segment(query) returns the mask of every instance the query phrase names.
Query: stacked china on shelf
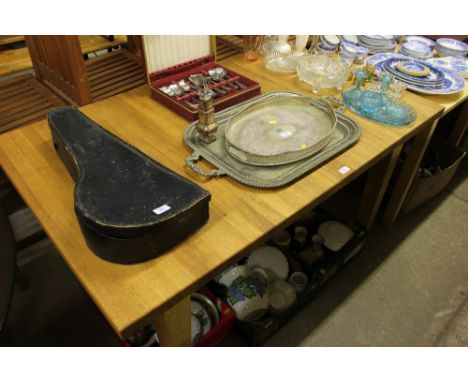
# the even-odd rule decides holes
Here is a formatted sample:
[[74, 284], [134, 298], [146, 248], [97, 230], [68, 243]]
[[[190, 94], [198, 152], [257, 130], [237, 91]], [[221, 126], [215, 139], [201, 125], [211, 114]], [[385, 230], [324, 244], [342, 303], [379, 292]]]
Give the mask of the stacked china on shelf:
[[321, 209], [317, 209], [305, 214], [304, 218], [283, 230], [276, 232], [271, 240], [264, 245], [255, 249], [245, 258], [238, 263], [230, 267], [216, 277], [211, 286], [229, 305], [235, 312], [236, 320], [235, 331], [251, 345], [260, 345], [311, 300], [322, 286], [343, 266], [349, 262], [362, 248], [367, 237], [366, 232], [351, 222], [342, 222]]

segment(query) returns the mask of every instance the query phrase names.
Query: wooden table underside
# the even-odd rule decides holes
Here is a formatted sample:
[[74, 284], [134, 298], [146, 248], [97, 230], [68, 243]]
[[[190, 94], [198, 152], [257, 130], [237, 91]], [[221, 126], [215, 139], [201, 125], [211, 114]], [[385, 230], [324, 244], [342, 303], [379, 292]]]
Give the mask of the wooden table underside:
[[[0, 138], [0, 164], [23, 198], [40, 222], [68, 265], [117, 333], [123, 337], [130, 335], [144, 324], [155, 323], [162, 345], [188, 345], [190, 341], [190, 294], [232, 263], [240, 259], [256, 246], [267, 240], [276, 230], [284, 228], [309, 208], [316, 206], [371, 167], [358, 219], [367, 227], [371, 226], [402, 144], [417, 134], [425, 134], [442, 112], [443, 107], [410, 93], [405, 94], [405, 99], [414, 106], [418, 114], [416, 122], [410, 127], [395, 127], [376, 124], [349, 113], [361, 125], [362, 133], [358, 143], [290, 186], [272, 190], [261, 190], [244, 186], [226, 177], [208, 180], [196, 175], [184, 166], [184, 159], [191, 153], [183, 144], [183, 132], [189, 123], [152, 100], [147, 85], [81, 108], [84, 113], [104, 127], [169, 168], [195, 181], [211, 192], [210, 219], [205, 226], [167, 253], [149, 262], [128, 266], [108, 263], [95, 256], [87, 247], [80, 230], [73, 208], [73, 182], [52, 147], [50, 131], [45, 121], [3, 134]], [[264, 70], [262, 62], [245, 63], [240, 55], [223, 61], [224, 65], [260, 83], [263, 91], [288, 90], [311, 95], [310, 89], [293, 75], [284, 76]], [[345, 174], [338, 172], [345, 165], [351, 170]]]

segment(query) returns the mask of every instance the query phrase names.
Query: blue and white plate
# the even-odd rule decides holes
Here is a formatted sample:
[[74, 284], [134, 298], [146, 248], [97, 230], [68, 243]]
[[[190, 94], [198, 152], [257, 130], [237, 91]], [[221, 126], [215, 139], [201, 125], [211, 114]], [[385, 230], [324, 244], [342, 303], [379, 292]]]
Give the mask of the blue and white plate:
[[407, 57], [401, 54], [394, 53], [388, 52], [390, 53], [383, 53], [375, 54], [369, 57], [365, 60], [365, 64], [368, 65], [376, 65], [380, 62], [384, 61], [390, 58], [407, 58]]
[[452, 70], [464, 78], [468, 78], [468, 59], [463, 59], [452, 57], [445, 57], [443, 58], [432, 58], [425, 61], [428, 62], [432, 65], [441, 68]]
[[440, 86], [444, 81], [444, 75], [438, 80], [430, 79], [432, 80], [427, 80], [422, 77], [416, 77], [409, 75], [403, 73], [399, 71], [394, 67], [392, 67], [385, 62], [382, 67], [386, 71], [394, 76], [398, 80], [402, 81], [408, 84], [435, 87]]
[[427, 59], [433, 57], [432, 51], [430, 50], [429, 50], [424, 53], [416, 52], [417, 51], [406, 50], [402, 45], [400, 48], [400, 53], [404, 54], [406, 56], [414, 58], [423, 59]]
[[[433, 95], [441, 95], [457, 93], [463, 89], [465, 85], [465, 80], [453, 71], [446, 69], [438, 68], [444, 75], [444, 80], [442, 84], [436, 87], [432, 86], [418, 85], [412, 84], [408, 84], [408, 89], [409, 89], [422, 94]], [[384, 66], [385, 60], [377, 63], [376, 66], [376, 73], [381, 73], [385, 71]]]
[[412, 61], [408, 61], [404, 62], [400, 65], [396, 65], [396, 69], [401, 72], [408, 75], [418, 77], [422, 77], [426, 78], [428, 76], [428, 72], [430, 72], [430, 70], [428, 66], [424, 64], [418, 62]]
[[[405, 58], [391, 58], [384, 61], [382, 68], [388, 72], [392, 74], [397, 78], [409, 84], [428, 86], [440, 86], [444, 81], [444, 73], [440, 69], [433, 67], [429, 64], [423, 62], [419, 62]], [[415, 68], [419, 65], [428, 68], [430, 73], [427, 76], [423, 77], [412, 76], [412, 75], [403, 72], [398, 69], [398, 65], [402, 65], [400, 64], [414, 66]]]
[[411, 43], [413, 42], [417, 42], [423, 44], [424, 44], [429, 47], [432, 48], [434, 47], [435, 43], [433, 40], [420, 36], [405, 36], [404, 39], [404, 41]]
[[400, 49], [400, 53], [401, 52], [412, 57], [419, 58], [428, 58], [432, 57], [432, 48], [429, 47], [423, 43], [415, 41], [411, 41], [413, 42], [407, 42], [403, 43]]

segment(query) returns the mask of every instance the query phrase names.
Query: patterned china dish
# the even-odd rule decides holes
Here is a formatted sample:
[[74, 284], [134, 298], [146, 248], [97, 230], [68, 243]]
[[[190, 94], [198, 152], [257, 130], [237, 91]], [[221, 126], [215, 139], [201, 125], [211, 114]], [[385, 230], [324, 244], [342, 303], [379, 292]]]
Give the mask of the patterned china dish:
[[409, 56], [415, 58], [421, 58], [423, 59], [430, 58], [433, 56], [432, 52], [432, 48], [429, 47], [425, 44], [418, 42], [406, 42], [404, 43], [403, 43], [400, 49], [400, 53], [402, 53], [407, 56]]
[[423, 64], [418, 63], [414, 62], [401, 62], [397, 63], [396, 68], [400, 71], [406, 74], [417, 77], [425, 77], [429, 75], [431, 73], [429, 68]]
[[342, 42], [341, 47], [341, 49], [352, 54], [356, 55], [355, 59], [355, 63], [362, 63], [363, 61], [369, 53], [369, 49], [365, 48], [366, 47], [356, 45], [352, 43], [346, 42]]
[[194, 344], [203, 338], [210, 330], [214, 326], [219, 322], [219, 313], [214, 303], [206, 296], [200, 293], [193, 293], [191, 296], [191, 332], [192, 344]]
[[436, 67], [447, 69], [454, 71], [465, 79], [468, 78], [468, 59], [464, 58], [452, 57], [444, 57], [440, 58], [432, 58], [425, 61]]
[[441, 38], [436, 40], [435, 49], [441, 57], [448, 56], [452, 56], [465, 57], [468, 53], [468, 44], [458, 40], [447, 38]]
[[251, 273], [246, 275], [240, 275], [232, 282], [227, 291], [227, 302], [235, 311], [237, 319], [248, 322], [255, 321], [264, 315], [268, 309], [269, 303], [269, 296], [267, 292], [266, 287], [258, 277], [253, 277]]
[[432, 40], [421, 36], [405, 36], [404, 39], [405, 42], [413, 43], [414, 42], [421, 44], [423, 44], [430, 48], [433, 48], [435, 44], [436, 43]]
[[[395, 78], [407, 84], [408, 89], [424, 94], [451, 94], [456, 93], [463, 89], [465, 85], [465, 81], [456, 73], [454, 71], [433, 66], [427, 62], [420, 60], [411, 59], [407, 57], [401, 58], [393, 56], [386, 58], [379, 57], [379, 60], [371, 61], [372, 62], [378, 62], [375, 64], [375, 70], [376, 74], [380, 74], [387, 72], [395, 76]], [[431, 73], [425, 77], [419, 77], [407, 74], [400, 71], [396, 68], [396, 65], [405, 62], [414, 62], [428, 67]]]

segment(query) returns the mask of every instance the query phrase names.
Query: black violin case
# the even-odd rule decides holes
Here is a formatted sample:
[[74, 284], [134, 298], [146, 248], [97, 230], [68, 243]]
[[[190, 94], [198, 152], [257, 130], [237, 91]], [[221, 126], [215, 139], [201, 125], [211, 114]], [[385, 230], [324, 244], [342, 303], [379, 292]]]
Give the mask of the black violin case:
[[54, 147], [76, 184], [74, 191], [74, 206], [77, 217], [88, 246], [96, 255], [108, 261], [125, 264], [138, 263], [152, 259], [172, 247], [202, 226], [208, 219], [210, 194], [199, 186], [166, 168], [143, 153], [102, 128], [74, 107], [65, 107], [49, 111], [48, 120], [52, 134]]

